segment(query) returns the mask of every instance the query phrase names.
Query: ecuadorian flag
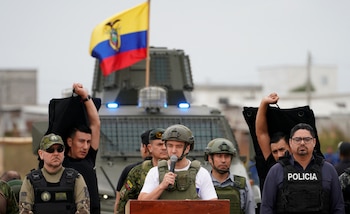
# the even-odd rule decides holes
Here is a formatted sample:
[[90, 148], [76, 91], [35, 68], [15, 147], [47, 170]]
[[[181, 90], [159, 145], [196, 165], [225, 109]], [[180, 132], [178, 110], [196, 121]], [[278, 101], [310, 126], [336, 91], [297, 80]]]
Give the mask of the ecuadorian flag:
[[149, 4], [146, 2], [120, 13], [109, 18], [96, 26], [92, 33], [90, 45], [90, 55], [98, 59], [99, 59], [102, 72], [104, 76], [106, 76], [116, 71], [132, 65], [137, 62], [146, 58], [147, 52], [147, 40], [148, 20], [149, 18], [148, 11]]

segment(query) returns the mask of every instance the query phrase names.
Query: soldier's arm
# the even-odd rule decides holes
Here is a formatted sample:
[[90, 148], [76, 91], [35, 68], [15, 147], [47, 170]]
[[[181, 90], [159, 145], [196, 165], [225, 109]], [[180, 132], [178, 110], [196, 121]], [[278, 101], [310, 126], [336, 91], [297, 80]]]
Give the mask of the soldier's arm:
[[15, 195], [11, 188], [6, 182], [0, 181], [0, 213], [19, 213], [17, 201], [16, 200]]
[[32, 212], [32, 207], [34, 203], [34, 191], [32, 186], [29, 180], [26, 176], [23, 181], [19, 195], [19, 213], [22, 214], [31, 214]]
[[266, 115], [269, 104], [273, 104], [277, 103], [278, 99], [279, 99], [276, 93], [272, 93], [267, 97], [263, 98], [258, 109], [256, 117], [256, 122], [255, 126], [258, 143], [265, 159], [266, 161], [267, 159], [271, 153], [270, 141], [270, 137], [268, 132], [267, 117]]
[[137, 182], [140, 178], [140, 165], [136, 166], [130, 170], [121, 189], [119, 193], [120, 193], [120, 198], [119, 203], [117, 209], [119, 212], [120, 213], [124, 213], [126, 204], [129, 199], [137, 199], [140, 190], [138, 185]]
[[114, 209], [114, 214], [117, 214], [118, 212], [118, 208], [120, 201], [120, 192], [118, 191], [116, 191], [116, 199]]
[[[100, 119], [95, 105], [92, 99], [87, 100], [89, 101], [84, 101], [84, 102], [88, 116], [89, 121], [90, 125], [90, 128], [92, 132], [91, 146], [94, 150], [98, 150], [100, 141]], [[83, 89], [83, 85], [79, 83], [75, 83], [74, 85], [73, 83], [73, 88], [76, 94], [78, 94], [83, 100], [89, 97], [88, 92], [84, 87]]]
[[80, 175], [76, 178], [74, 192], [75, 201], [77, 209], [77, 212], [75, 213], [84, 214], [89, 214], [90, 212], [90, 198], [89, 194], [84, 178], [79, 174]]

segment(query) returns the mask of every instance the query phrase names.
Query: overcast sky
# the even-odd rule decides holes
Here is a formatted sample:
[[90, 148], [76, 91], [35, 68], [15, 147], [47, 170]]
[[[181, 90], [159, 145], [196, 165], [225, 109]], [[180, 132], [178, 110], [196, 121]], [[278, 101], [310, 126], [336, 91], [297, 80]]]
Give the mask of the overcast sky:
[[[179, 49], [183, 49], [190, 57], [195, 84], [203, 83], [218, 84], [259, 84], [258, 67], [281, 65], [306, 65], [308, 50], [312, 55], [312, 63], [320, 65], [334, 65], [338, 67], [339, 92], [350, 92], [350, 1], [345, 0], [222, 0], [151, 0], [151, 18], [150, 45]], [[92, 83], [94, 60], [89, 54], [89, 43], [92, 30], [98, 23], [115, 14], [143, 2], [142, 0], [61, 0], [57, 1], [43, 0], [1, 0], [0, 5], [0, 69], [8, 69], [29, 68], [38, 70], [38, 104], [47, 104], [52, 97], [60, 97], [62, 89], [71, 87], [73, 82], [80, 82], [90, 89]]]

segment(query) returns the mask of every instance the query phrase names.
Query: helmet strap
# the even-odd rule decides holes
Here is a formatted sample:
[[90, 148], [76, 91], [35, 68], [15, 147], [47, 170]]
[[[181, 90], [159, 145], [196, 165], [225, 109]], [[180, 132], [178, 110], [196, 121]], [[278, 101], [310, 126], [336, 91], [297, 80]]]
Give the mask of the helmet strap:
[[183, 149], [182, 154], [178, 159], [179, 162], [181, 160], [190, 153], [187, 152], [186, 154], [185, 151], [186, 149], [189, 144], [186, 142], [185, 141], [185, 145]]
[[230, 168], [229, 168], [226, 170], [219, 169], [216, 167], [215, 166], [214, 160], [212, 155], [210, 155], [210, 157], [212, 161], [212, 168], [216, 170], [214, 171], [216, 171], [220, 174], [225, 174], [230, 172]]

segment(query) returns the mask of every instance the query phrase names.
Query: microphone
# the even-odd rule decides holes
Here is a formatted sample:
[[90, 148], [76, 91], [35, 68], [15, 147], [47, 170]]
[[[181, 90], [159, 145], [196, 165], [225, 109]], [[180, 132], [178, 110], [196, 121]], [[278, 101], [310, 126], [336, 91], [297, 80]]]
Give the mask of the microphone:
[[175, 165], [178, 159], [176, 155], [172, 155], [170, 158], [171, 163], [170, 164], [170, 172], [173, 172], [174, 174], [175, 166]]
[[[171, 163], [170, 164], [170, 172], [174, 173], [176, 163], [178, 159], [176, 155], [172, 155], [170, 158]], [[174, 186], [170, 184], [169, 183], [168, 190], [171, 190]]]

